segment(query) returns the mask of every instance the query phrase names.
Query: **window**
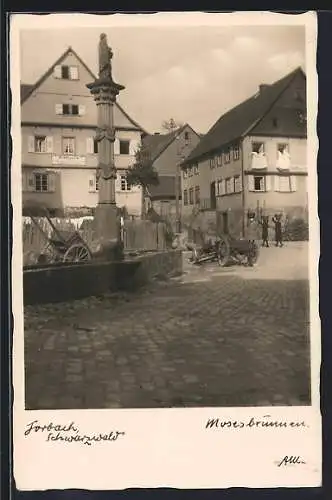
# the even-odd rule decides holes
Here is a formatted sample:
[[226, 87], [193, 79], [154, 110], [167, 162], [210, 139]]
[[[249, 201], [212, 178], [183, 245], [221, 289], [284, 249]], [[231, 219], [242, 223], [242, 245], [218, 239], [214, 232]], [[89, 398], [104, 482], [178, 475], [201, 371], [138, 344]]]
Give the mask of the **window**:
[[222, 156], [221, 154], [217, 156], [217, 166], [222, 166]]
[[61, 79], [72, 80], [78, 80], [78, 66], [61, 65], [57, 65], [54, 69], [54, 74], [55, 78]]
[[187, 145], [190, 141], [190, 136], [188, 131], [186, 131], [184, 135], [185, 142]]
[[95, 139], [94, 138], [93, 145], [93, 153], [96, 154], [98, 153], [98, 144], [99, 144], [97, 140]]
[[224, 196], [226, 192], [225, 185], [225, 180], [219, 180], [218, 183], [218, 193], [220, 196]]
[[120, 185], [121, 191], [130, 191], [130, 186], [128, 186], [126, 175], [121, 175], [120, 178]]
[[234, 179], [232, 178], [227, 178], [226, 181], [226, 193], [229, 194], [233, 193], [234, 191]]
[[120, 155], [129, 155], [130, 147], [130, 141], [128, 140], [121, 140], [119, 141], [120, 147]]
[[61, 65], [61, 78], [64, 79], [69, 79], [69, 66], [67, 66], [63, 65], [62, 67]]
[[213, 157], [214, 158], [210, 158], [210, 167], [211, 169], [215, 168], [215, 158]]
[[242, 180], [240, 176], [235, 176], [234, 179], [234, 190], [237, 194], [238, 193], [242, 191]]
[[195, 189], [195, 204], [199, 204], [200, 202], [200, 186], [196, 186]]
[[184, 204], [185, 206], [188, 205], [188, 192], [186, 188], [183, 193], [184, 197], [183, 195]]
[[265, 191], [265, 180], [264, 176], [253, 176], [252, 179], [252, 185], [250, 190], [253, 191], [261, 191], [259, 192]]
[[183, 169], [183, 177], [185, 180], [188, 176], [188, 173], [186, 168], [184, 171]]
[[278, 176], [277, 181], [277, 190], [280, 192], [290, 192], [292, 191], [291, 176]]
[[49, 179], [48, 174], [45, 174], [38, 173], [34, 174], [34, 183], [35, 191], [40, 192], [47, 192], [49, 189]]
[[289, 147], [287, 143], [281, 143], [277, 145], [277, 149], [279, 153], [283, 154], [288, 152]]
[[47, 150], [46, 140], [46, 136], [35, 136], [34, 139], [34, 152], [41, 153], [45, 153]]
[[193, 171], [194, 175], [198, 175], [199, 173], [199, 171], [198, 164], [194, 164], [196, 165], [193, 165]]
[[224, 153], [224, 161], [226, 164], [230, 162], [230, 149], [227, 149]]
[[62, 150], [64, 155], [75, 155], [75, 138], [73, 137], [63, 137], [62, 140]]
[[189, 191], [189, 204], [192, 205], [194, 204], [194, 192], [193, 188], [190, 188]]
[[263, 142], [253, 142], [252, 145], [252, 152], [257, 154], [261, 154], [265, 152], [265, 146]]
[[192, 167], [189, 167], [188, 170], [188, 177], [192, 177], [193, 173], [193, 171]]
[[234, 160], [238, 160], [240, 156], [240, 152], [239, 145], [235, 145], [233, 149], [233, 158]]
[[62, 114], [65, 115], [78, 115], [79, 113], [79, 109], [78, 105], [74, 104], [75, 105], [67, 104], [63, 104], [62, 107]]

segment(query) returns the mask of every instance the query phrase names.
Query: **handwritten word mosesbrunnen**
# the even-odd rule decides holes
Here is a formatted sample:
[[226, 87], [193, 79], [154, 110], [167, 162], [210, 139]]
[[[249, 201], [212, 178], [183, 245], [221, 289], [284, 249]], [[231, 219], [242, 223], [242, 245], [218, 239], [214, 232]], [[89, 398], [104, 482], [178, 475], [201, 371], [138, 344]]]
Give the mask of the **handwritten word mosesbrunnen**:
[[283, 428], [307, 428], [306, 422], [302, 421], [295, 421], [275, 420], [271, 420], [271, 415], [264, 415], [261, 419], [257, 419], [253, 417], [245, 421], [237, 420], [224, 420], [217, 418], [209, 418], [206, 423], [205, 428], [208, 429], [218, 428], [219, 429], [244, 429], [242, 428], [251, 429], [257, 429], [270, 428], [274, 429]]
[[54, 441], [70, 443], [78, 443], [85, 444], [89, 446], [96, 443], [104, 441], [113, 442], [124, 436], [126, 432], [120, 431], [111, 431], [106, 433], [90, 434], [82, 434], [74, 421], [66, 425], [50, 422], [47, 424], [41, 425], [37, 419], [27, 424], [24, 434], [25, 437], [31, 436], [31, 434], [39, 433], [44, 434], [47, 442], [54, 442]]

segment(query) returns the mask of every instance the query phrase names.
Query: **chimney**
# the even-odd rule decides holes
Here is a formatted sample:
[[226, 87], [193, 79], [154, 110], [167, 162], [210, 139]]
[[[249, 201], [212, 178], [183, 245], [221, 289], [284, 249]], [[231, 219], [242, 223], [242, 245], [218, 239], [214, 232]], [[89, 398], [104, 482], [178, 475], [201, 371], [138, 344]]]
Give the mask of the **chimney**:
[[260, 84], [259, 87], [259, 93], [263, 93], [269, 86], [268, 84]]

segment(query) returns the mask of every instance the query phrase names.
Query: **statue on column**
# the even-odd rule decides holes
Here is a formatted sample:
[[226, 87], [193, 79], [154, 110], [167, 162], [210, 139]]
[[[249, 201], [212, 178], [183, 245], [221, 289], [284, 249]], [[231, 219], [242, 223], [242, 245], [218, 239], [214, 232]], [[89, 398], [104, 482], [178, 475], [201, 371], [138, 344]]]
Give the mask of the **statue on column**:
[[107, 37], [105, 33], [100, 34], [99, 49], [99, 78], [102, 80], [109, 80], [113, 81], [112, 78], [112, 68], [111, 59], [113, 58], [113, 54], [112, 49], [108, 46], [107, 41]]

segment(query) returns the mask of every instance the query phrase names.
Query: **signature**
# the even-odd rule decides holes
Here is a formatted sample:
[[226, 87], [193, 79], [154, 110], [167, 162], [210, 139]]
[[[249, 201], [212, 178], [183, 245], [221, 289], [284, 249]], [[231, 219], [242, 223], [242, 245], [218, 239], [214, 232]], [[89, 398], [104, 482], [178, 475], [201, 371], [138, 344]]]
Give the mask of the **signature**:
[[299, 456], [295, 456], [291, 455], [289, 456], [285, 455], [278, 463], [277, 461], [277, 466], [279, 467], [283, 466], [292, 465], [305, 464], [306, 462]]

